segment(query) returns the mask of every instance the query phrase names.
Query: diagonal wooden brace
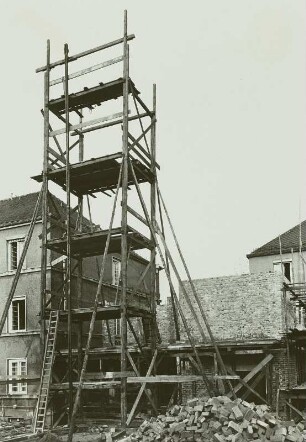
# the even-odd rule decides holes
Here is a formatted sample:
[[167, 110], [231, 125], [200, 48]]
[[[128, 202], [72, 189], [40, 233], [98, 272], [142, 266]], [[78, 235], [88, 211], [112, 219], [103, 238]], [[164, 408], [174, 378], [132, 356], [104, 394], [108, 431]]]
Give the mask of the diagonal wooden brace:
[[[146, 383], [143, 383], [139, 391], [135, 401], [129, 415], [127, 419], [127, 427], [130, 424], [134, 416], [135, 412], [140, 400], [143, 393], [146, 387]], [[146, 376], [150, 376], [151, 372], [152, 372], [157, 355], [157, 349], [156, 349], [153, 355], [150, 365], [146, 374]]]

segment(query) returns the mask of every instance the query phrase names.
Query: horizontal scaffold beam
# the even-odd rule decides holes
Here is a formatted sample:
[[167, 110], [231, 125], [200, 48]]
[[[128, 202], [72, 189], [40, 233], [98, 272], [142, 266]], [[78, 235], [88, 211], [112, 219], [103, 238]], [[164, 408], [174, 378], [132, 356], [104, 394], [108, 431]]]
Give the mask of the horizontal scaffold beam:
[[[123, 43], [124, 39], [120, 37], [120, 39], [115, 40], [88, 50], [84, 51], [68, 57], [68, 62], [76, 61], [78, 59], [83, 57], [94, 53], [111, 47], [119, 44]], [[62, 59], [55, 62], [51, 63], [50, 62], [49, 69], [65, 64], [65, 59]], [[47, 70], [47, 66], [46, 65], [36, 69], [36, 73], [45, 71]], [[135, 34], [132, 34], [127, 36], [127, 40], [129, 41], [135, 38]]]
[[[188, 375], [184, 376], [180, 375], [159, 375], [157, 376], [143, 376], [127, 377], [127, 383], [130, 384], [157, 383], [181, 383], [203, 381], [202, 376], [196, 375]], [[121, 381], [111, 380], [107, 381], [103, 380], [100, 381], [83, 382], [83, 389], [91, 390], [113, 388], [114, 386], [121, 385]], [[240, 380], [240, 376], [229, 376], [216, 375], [214, 376], [208, 377], [215, 380], [220, 379]], [[69, 388], [68, 383], [62, 383], [60, 384], [52, 384], [51, 388], [54, 390], [64, 390]], [[72, 384], [76, 388], [79, 384], [76, 382]]]

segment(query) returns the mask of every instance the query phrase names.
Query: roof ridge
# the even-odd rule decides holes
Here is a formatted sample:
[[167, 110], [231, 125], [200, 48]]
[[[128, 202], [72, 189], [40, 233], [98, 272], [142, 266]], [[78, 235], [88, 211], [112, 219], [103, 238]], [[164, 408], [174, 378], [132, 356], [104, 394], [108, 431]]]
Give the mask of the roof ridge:
[[0, 202], [8, 201], [12, 201], [11, 200], [19, 198], [19, 199], [25, 197], [32, 195], [39, 194], [39, 191], [35, 191], [37, 192], [32, 192], [25, 194], [20, 195], [16, 195], [9, 197], [1, 199]]
[[[247, 254], [247, 258], [254, 256], [260, 256], [271, 255], [273, 250], [277, 248], [272, 244], [279, 240], [279, 238], [283, 238], [288, 240], [288, 236], [298, 229], [301, 224], [301, 229], [303, 230], [302, 234], [304, 237], [304, 230], [306, 227], [306, 220], [304, 220], [302, 221], [291, 228], [280, 234], [274, 237], [270, 240], [261, 245], [262, 246], [257, 247]], [[293, 243], [291, 238], [292, 245], [291, 243], [291, 248], [297, 248], [296, 244], [293, 244]], [[269, 247], [270, 245], [270, 251], [266, 250], [267, 253], [264, 253], [264, 249]], [[288, 249], [288, 245], [284, 245], [284, 249]], [[304, 240], [304, 245], [306, 245], [305, 241]], [[297, 240], [299, 239], [297, 235]]]

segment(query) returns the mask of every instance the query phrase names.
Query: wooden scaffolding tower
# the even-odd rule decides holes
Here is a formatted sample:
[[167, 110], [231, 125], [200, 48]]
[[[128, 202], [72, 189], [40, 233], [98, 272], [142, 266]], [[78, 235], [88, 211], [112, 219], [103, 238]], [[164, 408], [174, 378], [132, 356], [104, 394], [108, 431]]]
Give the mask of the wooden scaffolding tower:
[[[157, 411], [154, 389], [147, 387], [159, 382], [169, 382], [169, 376], [156, 376], [159, 354], [159, 333], [156, 319], [157, 291], [156, 257], [159, 256], [169, 282], [176, 335], [176, 340], [180, 339], [179, 319], [184, 328], [194, 354], [192, 360], [210, 395], [217, 394], [216, 387], [206, 374], [194, 339], [175, 290], [173, 276], [177, 279], [181, 291], [204, 341], [209, 337], [215, 351], [222, 379], [226, 381], [231, 392], [235, 396], [230, 380], [236, 378], [227, 373], [187, 267], [158, 185], [157, 171], [160, 167], [156, 160], [156, 89], [153, 85], [152, 109], [145, 104], [129, 74], [129, 42], [135, 38], [127, 33], [127, 15], [125, 11], [123, 38], [71, 56], [65, 43], [63, 59], [54, 62], [50, 61], [50, 44], [48, 40], [46, 65], [36, 70], [44, 73], [44, 150], [42, 174], [34, 177], [42, 186], [24, 248], [0, 324], [2, 329], [18, 280], [40, 206], [42, 207], [41, 310], [41, 343], [44, 353], [39, 396], [34, 425], [35, 431], [43, 431], [50, 401], [55, 401], [57, 412], [53, 426], [67, 418], [69, 425], [69, 441], [72, 440], [77, 415], [83, 402], [82, 392], [88, 390], [100, 391], [109, 388], [120, 388], [121, 422], [123, 428], [131, 423], [144, 392], [153, 410]], [[122, 136], [122, 151], [86, 159], [85, 135], [97, 131], [101, 132], [110, 127], [120, 128]], [[108, 229], [103, 229], [86, 220], [84, 213], [85, 198], [90, 212], [89, 197], [97, 198], [100, 194], [111, 196], [113, 200]], [[89, 380], [87, 368], [89, 359], [92, 353], [120, 357], [120, 370], [112, 380], [104, 380], [99, 374]], [[122, 74], [120, 78], [76, 91], [70, 85], [73, 80], [122, 62]], [[136, 250], [145, 250], [148, 256], [148, 263], [134, 289], [129, 288], [128, 273], [128, 256]], [[120, 352], [117, 347], [99, 348], [94, 345], [98, 322], [102, 323], [111, 344], [110, 322], [114, 320], [120, 320]], [[123, 47], [123, 53], [117, 57], [71, 73], [70, 68], [75, 61], [114, 47]], [[166, 243], [164, 215], [169, 226], [188, 278], [192, 293], [191, 300]], [[83, 285], [83, 270], [85, 259], [96, 257], [99, 278], [89, 304], [83, 302], [89, 299]], [[121, 254], [120, 287], [109, 287], [104, 280], [107, 257], [111, 253]], [[88, 113], [99, 111], [118, 98], [122, 105], [120, 112], [87, 120]], [[65, 212], [59, 210], [49, 190], [51, 182], [66, 192]], [[63, 278], [59, 281], [48, 280], [49, 261], [51, 266], [61, 266]], [[129, 329], [137, 345], [137, 353], [142, 357], [142, 364], [138, 363], [128, 345]], [[128, 388], [130, 384], [141, 385], [138, 393], [134, 394], [132, 407], [128, 409]], [[132, 207], [128, 200], [129, 192], [134, 189], [142, 214]], [[64, 95], [51, 99], [51, 89], [57, 85], [63, 85]], [[145, 337], [144, 344], [140, 341], [133, 318], [141, 322]], [[143, 226], [147, 235], [129, 225], [128, 216]], [[150, 275], [150, 288], [141, 294], [140, 286], [147, 275]], [[55, 68], [64, 69], [63, 75], [50, 80]], [[139, 124], [140, 135], [132, 135], [135, 123]], [[182, 382], [187, 380], [174, 375], [171, 382]], [[113, 226], [119, 210], [120, 227]], [[106, 303], [105, 292], [114, 300]], [[61, 127], [54, 128], [51, 116]], [[72, 207], [73, 198], [78, 200], [76, 206]], [[146, 195], [141, 186], [148, 186]]]

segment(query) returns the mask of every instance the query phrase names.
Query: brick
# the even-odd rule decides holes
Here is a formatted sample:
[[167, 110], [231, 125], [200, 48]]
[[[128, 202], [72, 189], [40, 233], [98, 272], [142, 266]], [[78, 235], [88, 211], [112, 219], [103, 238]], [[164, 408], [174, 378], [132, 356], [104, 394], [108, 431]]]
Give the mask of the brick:
[[249, 421], [253, 420], [251, 419], [254, 418], [255, 414], [255, 412], [253, 410], [249, 409], [247, 409], [243, 416], [244, 418], [245, 419]]
[[180, 411], [180, 407], [177, 405], [176, 405], [172, 408], [171, 413], [172, 415], [176, 416], [178, 415]]
[[187, 404], [189, 407], [193, 407], [197, 405], [198, 403], [198, 398], [195, 398], [187, 400]]
[[232, 412], [235, 416], [236, 419], [240, 421], [243, 419], [243, 414], [239, 407], [236, 404], [236, 406], [232, 408]]
[[270, 441], [273, 442], [284, 442], [284, 438], [285, 440], [284, 436], [283, 436], [279, 434], [277, 435], [273, 435], [270, 437]]
[[253, 432], [253, 428], [250, 424], [249, 426], [248, 424], [247, 431], [249, 434], [253, 434], [254, 430]]
[[285, 439], [286, 440], [290, 441], [291, 442], [297, 442], [299, 438], [300, 437], [296, 434], [291, 433], [293, 434], [288, 434]]
[[187, 425], [183, 422], [179, 422], [181, 423], [174, 422], [169, 425], [170, 429], [170, 432], [178, 432], [183, 430], [184, 428], [185, 430], [185, 425]]
[[238, 433], [232, 436], [232, 442], [238, 442], [242, 440], [243, 438], [242, 434], [240, 433]]
[[236, 432], [241, 432], [241, 428], [240, 425], [233, 421], [230, 421], [228, 425], [228, 428], [230, 428], [234, 430]]
[[185, 439], [187, 439], [191, 437], [192, 439], [193, 437], [193, 432], [185, 430], [186, 431], [182, 431], [180, 437], [181, 435], [181, 439], [187, 438]]
[[219, 431], [222, 427], [221, 423], [217, 421], [215, 421], [214, 423], [213, 421], [212, 427], [215, 431]]
[[261, 428], [266, 429], [269, 427], [269, 423], [268, 425], [266, 422], [259, 420], [257, 420], [257, 423]]
[[289, 421], [282, 421], [281, 423], [282, 427], [296, 426], [295, 425], [295, 421], [291, 420]]
[[164, 420], [165, 422], [170, 423], [175, 422], [175, 418], [171, 416], [166, 416]]
[[224, 436], [217, 433], [216, 432], [213, 436], [213, 440], [215, 440], [217, 442], [224, 442], [225, 439]]

